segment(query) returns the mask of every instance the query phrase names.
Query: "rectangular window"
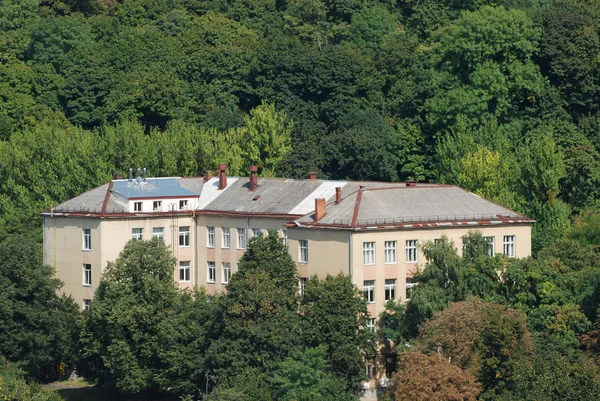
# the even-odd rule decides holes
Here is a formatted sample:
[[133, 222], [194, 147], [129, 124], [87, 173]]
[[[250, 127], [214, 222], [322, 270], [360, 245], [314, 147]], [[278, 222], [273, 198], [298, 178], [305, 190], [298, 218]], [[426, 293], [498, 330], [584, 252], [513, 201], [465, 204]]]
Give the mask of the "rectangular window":
[[135, 240], [142, 240], [143, 238], [143, 228], [132, 228], [132, 239]]
[[91, 250], [91, 229], [83, 229], [83, 250]]
[[302, 263], [307, 263], [308, 261], [308, 240], [299, 240], [299, 244], [300, 254], [299, 261]]
[[375, 242], [363, 242], [363, 264], [366, 265], [371, 265], [375, 264]]
[[207, 282], [210, 283], [214, 283], [216, 280], [216, 273], [215, 262], [208, 262], [207, 277]]
[[375, 379], [377, 378], [377, 374], [375, 358], [368, 358], [367, 362], [366, 363], [366, 375], [368, 379]]
[[215, 246], [215, 227], [207, 227], [207, 247], [212, 248], [216, 247]]
[[246, 230], [243, 228], [237, 228], [237, 249], [245, 249], [246, 247]]
[[385, 300], [395, 300], [396, 298], [396, 279], [386, 279], [385, 282]]
[[153, 228], [153, 232], [152, 234], [153, 238], [157, 238], [163, 241], [164, 241], [164, 228], [162, 227], [155, 227]]
[[503, 253], [509, 257], [514, 258], [515, 256], [515, 236], [513, 235], [507, 235], [509, 236], [504, 236], [503, 247]]
[[190, 245], [190, 227], [188, 226], [183, 226], [179, 228], [179, 246], [182, 247], [189, 247]]
[[228, 284], [231, 278], [231, 263], [227, 262], [223, 262], [222, 265], [222, 283], [224, 284]]
[[300, 277], [299, 280], [299, 295], [302, 296], [304, 295], [306, 286], [308, 279], [309, 278], [304, 277]]
[[488, 251], [488, 255], [493, 257], [495, 254], [495, 246], [494, 242], [495, 238], [493, 237], [484, 237], [484, 241], [485, 240], [488, 242], [489, 246]]
[[417, 244], [418, 244], [417, 240], [407, 240], [406, 243], [406, 262], [409, 263], [416, 263], [417, 261]]
[[179, 281], [182, 282], [189, 282], [191, 281], [190, 276], [190, 262], [188, 261], [181, 261], [179, 265]]
[[86, 311], [90, 310], [91, 304], [91, 300], [89, 299], [83, 299], [83, 310]]
[[179, 203], [179, 209], [182, 210], [187, 210], [188, 208], [188, 200], [180, 200]]
[[161, 211], [162, 209], [162, 201], [153, 201], [153, 211]]
[[374, 303], [375, 301], [375, 281], [373, 280], [365, 280], [364, 283], [363, 289], [365, 301], [366, 299], [368, 303]]
[[384, 246], [385, 244], [385, 264], [394, 264], [397, 262], [396, 255], [396, 241], [385, 241]]
[[370, 330], [374, 332], [375, 330], [376, 332], [376, 319], [374, 318], [367, 318], [366, 327]]
[[92, 275], [91, 264], [83, 264], [83, 285], [86, 286], [91, 286], [92, 284]]
[[222, 228], [222, 248], [230, 248], [230, 228], [226, 227], [228, 228]]
[[261, 235], [261, 230], [256, 228], [254, 228], [253, 227], [252, 232], [253, 237], [257, 237]]
[[141, 202], [134, 202], [134, 211], [137, 212], [141, 212], [142, 210], [143, 203]]
[[287, 247], [288, 245], [288, 234], [286, 229], [283, 229], [282, 232], [282, 241], [283, 245]]
[[410, 301], [411, 295], [413, 291], [416, 287], [418, 284], [419, 283], [414, 283], [411, 278], [407, 278], [406, 281], [406, 300], [407, 302]]

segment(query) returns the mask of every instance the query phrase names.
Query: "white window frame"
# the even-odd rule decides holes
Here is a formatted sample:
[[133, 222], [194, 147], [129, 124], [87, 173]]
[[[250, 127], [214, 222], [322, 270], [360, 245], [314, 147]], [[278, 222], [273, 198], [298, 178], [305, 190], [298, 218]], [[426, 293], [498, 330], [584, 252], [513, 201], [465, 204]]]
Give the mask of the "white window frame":
[[228, 227], [223, 227], [221, 228], [222, 234], [222, 248], [230, 248], [230, 228]]
[[376, 331], [376, 318], [367, 318], [366, 321], [366, 328], [374, 332]]
[[85, 227], [82, 231], [83, 235], [83, 245], [82, 249], [87, 251], [91, 250], [92, 245], [91, 238], [91, 229], [85, 229]]
[[161, 211], [162, 209], [162, 201], [158, 200], [160, 201], [153, 201], [153, 211]]
[[288, 233], [286, 229], [282, 229], [282, 241], [283, 245], [287, 247], [288, 245]]
[[152, 237], [155, 238], [157, 238], [163, 241], [164, 241], [164, 227], [153, 227]]
[[489, 256], [493, 257], [495, 254], [495, 237], [493, 236], [489, 236], [487, 237], [483, 237], [485, 241], [487, 241], [490, 246], [489, 247], [488, 252], [488, 256]]
[[516, 255], [516, 236], [514, 235], [507, 235], [503, 236], [503, 253], [510, 258], [514, 258]]
[[375, 280], [364, 280], [363, 283], [363, 292], [365, 300], [369, 303], [375, 303]]
[[299, 280], [298, 285], [299, 283], [299, 295], [302, 296], [305, 294], [305, 290], [307, 282], [308, 282], [308, 278], [304, 277], [300, 277]]
[[186, 199], [184, 200], [180, 200], [179, 203], [179, 209], [182, 210], [188, 210], [188, 200]]
[[143, 202], [139, 201], [135, 201], [137, 202], [134, 202], [134, 212], [142, 212], [143, 210]]
[[308, 240], [298, 240], [299, 246], [299, 263], [308, 263], [309, 258], [308, 249]]
[[92, 269], [91, 264], [83, 264], [83, 286], [91, 286], [92, 284]]
[[179, 282], [191, 282], [191, 266], [190, 261], [180, 261], [179, 264]]
[[231, 263], [229, 262], [222, 262], [222, 284], [228, 284], [231, 278]]
[[83, 299], [82, 302], [83, 306], [83, 310], [85, 311], [89, 311], [91, 306], [91, 299]]
[[408, 279], [407, 277], [406, 286], [406, 302], [409, 302], [410, 300], [410, 294], [414, 289], [414, 288], [418, 286], [418, 283], [415, 283], [411, 281], [413, 279]]
[[418, 261], [418, 240], [406, 240], [406, 263], [417, 263]]
[[213, 226], [208, 226], [207, 229], [207, 247], [210, 248], [214, 248], [215, 246], [215, 227]]
[[395, 279], [385, 279], [385, 287], [384, 298], [386, 301], [389, 300], [396, 300], [397, 290], [396, 292], [397, 286], [397, 280]]
[[244, 228], [238, 228], [236, 229], [237, 235], [237, 248], [235, 249], [246, 249], [246, 229]]
[[208, 261], [207, 264], [207, 283], [215, 283], [216, 281], [216, 263], [213, 261]]
[[385, 264], [396, 264], [397, 262], [397, 256], [396, 258], [397, 252], [396, 253], [397, 247], [397, 241], [385, 241], [384, 244]]
[[132, 228], [132, 239], [135, 240], [143, 240], [143, 228]]
[[257, 237], [261, 235], [261, 230], [257, 228], [252, 228], [252, 235], [253, 237]]
[[190, 226], [182, 226], [180, 227], [179, 228], [179, 247], [190, 247]]
[[363, 265], [375, 265], [375, 242], [363, 242]]

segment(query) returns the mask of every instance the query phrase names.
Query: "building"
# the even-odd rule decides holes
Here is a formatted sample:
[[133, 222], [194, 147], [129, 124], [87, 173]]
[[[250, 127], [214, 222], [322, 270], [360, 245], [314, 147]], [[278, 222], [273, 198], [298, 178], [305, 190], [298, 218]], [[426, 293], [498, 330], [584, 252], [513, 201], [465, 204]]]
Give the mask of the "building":
[[455, 243], [460, 253], [462, 237], [473, 229], [480, 230], [492, 245], [494, 253], [506, 253], [510, 257], [524, 257], [530, 254], [532, 220], [455, 186], [431, 184], [335, 181], [321, 180], [310, 172], [308, 180], [257, 178], [255, 165], [250, 167], [250, 177], [226, 177], [227, 165], [219, 165], [218, 175], [193, 178], [148, 178], [138, 170], [137, 178], [116, 179], [43, 212], [44, 263], [55, 267], [58, 276], [65, 284], [63, 289], [85, 308], [89, 305], [103, 270], [109, 261], [115, 260], [127, 240], [160, 237], [170, 246], [177, 261], [174, 276], [180, 287], [205, 286], [210, 294], [224, 290], [250, 238], [276, 229], [298, 265], [300, 291], [309, 276], [344, 273], [351, 276], [355, 285], [364, 290], [373, 326], [387, 299], [406, 301], [413, 273], [425, 263], [419, 244], [446, 236]]

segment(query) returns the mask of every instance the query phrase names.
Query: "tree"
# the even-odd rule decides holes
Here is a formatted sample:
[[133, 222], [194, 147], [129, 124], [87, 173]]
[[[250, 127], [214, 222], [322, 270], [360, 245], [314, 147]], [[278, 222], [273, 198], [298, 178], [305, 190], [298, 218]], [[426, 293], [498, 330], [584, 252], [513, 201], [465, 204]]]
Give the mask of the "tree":
[[45, 380], [59, 378], [66, 368], [72, 368], [75, 360], [79, 309], [72, 299], [57, 294], [63, 284], [54, 277], [54, 271], [50, 266], [42, 264], [41, 250], [38, 244], [33, 240], [17, 236], [13, 236], [0, 245], [0, 355], [24, 370], [29, 375]]
[[24, 373], [17, 368], [12, 364], [5, 361], [3, 357], [0, 357], [0, 396], [2, 400], [17, 401], [29, 401], [34, 399], [40, 401], [61, 401], [62, 399], [57, 393], [43, 388], [38, 383], [27, 383], [24, 376]]

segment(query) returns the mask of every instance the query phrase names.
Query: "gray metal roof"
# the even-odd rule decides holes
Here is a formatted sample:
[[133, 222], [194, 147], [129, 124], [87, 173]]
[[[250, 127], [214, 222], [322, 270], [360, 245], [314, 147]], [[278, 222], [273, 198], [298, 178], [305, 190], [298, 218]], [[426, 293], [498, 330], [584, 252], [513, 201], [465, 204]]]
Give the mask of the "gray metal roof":
[[109, 182], [105, 184], [93, 189], [67, 201], [58, 205], [54, 209], [54, 211], [61, 212], [93, 213], [101, 213], [103, 204], [109, 186]]
[[[180, 178], [170, 177], [165, 178], [149, 178], [145, 181], [133, 179], [131, 183], [127, 180], [114, 180], [113, 185], [112, 192], [119, 194], [128, 199], [155, 197], [157, 198], [166, 197], [199, 197], [200, 191], [195, 192], [187, 188], [191, 187], [189, 180], [184, 180], [189, 183], [183, 186]], [[201, 190], [201, 185], [199, 189]]]

